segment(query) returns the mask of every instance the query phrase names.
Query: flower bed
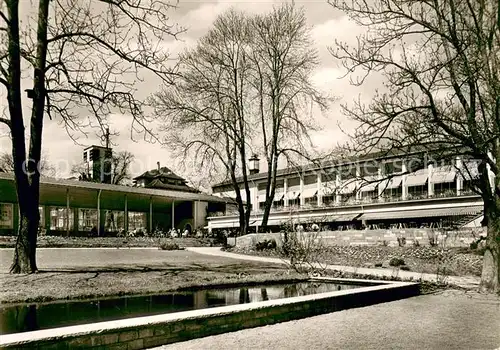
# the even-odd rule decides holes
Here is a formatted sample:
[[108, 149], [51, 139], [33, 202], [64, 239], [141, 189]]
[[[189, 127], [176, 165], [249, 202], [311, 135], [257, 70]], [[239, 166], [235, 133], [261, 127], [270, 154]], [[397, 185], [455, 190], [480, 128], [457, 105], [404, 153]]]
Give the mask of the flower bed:
[[[207, 238], [163, 238], [141, 237], [72, 237], [50, 236], [42, 236], [38, 238], [37, 247], [42, 248], [94, 248], [107, 247], [111, 248], [146, 247], [158, 247], [165, 242], [170, 242], [176, 244], [180, 247], [189, 247], [214, 246], [214, 240]], [[16, 236], [2, 236], [0, 239], [0, 247], [5, 248], [11, 248], [15, 246]]]
[[[482, 267], [482, 256], [464, 248], [453, 248], [443, 249], [428, 246], [412, 247], [365, 246], [330, 246], [322, 248], [323, 252], [320, 255], [320, 262], [335, 265], [339, 265], [365, 267], [379, 267], [390, 268], [389, 262], [394, 258], [401, 258], [410, 271], [426, 273], [437, 273], [439, 268], [440, 273], [444, 273], [448, 275], [464, 276], [469, 275], [480, 276]], [[231, 248], [233, 252], [253, 255], [277, 257], [278, 253], [274, 250], [264, 250], [258, 251], [254, 248]]]

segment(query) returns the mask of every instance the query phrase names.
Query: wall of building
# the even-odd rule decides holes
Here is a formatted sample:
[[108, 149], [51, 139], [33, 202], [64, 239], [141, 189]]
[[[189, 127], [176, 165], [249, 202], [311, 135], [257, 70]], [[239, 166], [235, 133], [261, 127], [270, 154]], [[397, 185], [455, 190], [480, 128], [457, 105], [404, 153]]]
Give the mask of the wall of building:
[[[350, 245], [381, 245], [398, 246], [398, 237], [404, 237], [406, 240], [406, 245], [411, 246], [416, 239], [422, 246], [430, 244], [430, 237], [435, 237], [439, 245], [443, 247], [468, 247], [470, 243], [476, 240], [482, 235], [486, 235], [486, 228], [478, 228], [476, 229], [465, 229], [454, 231], [423, 229], [378, 230], [357, 230], [335, 231], [324, 231], [317, 233], [310, 233], [308, 232], [302, 233], [307, 236], [313, 235], [321, 239], [321, 244], [327, 246]], [[256, 243], [274, 238], [279, 245], [282, 241], [282, 233], [259, 233], [257, 234], [250, 234], [236, 238], [236, 247], [245, 248], [255, 247]], [[233, 239], [229, 239], [229, 243], [233, 244]]]
[[[361, 163], [327, 167], [320, 169], [306, 170], [301, 173], [293, 172], [278, 177], [279, 182], [277, 194], [280, 198], [274, 197], [275, 202], [285, 195], [284, 206], [303, 205], [321, 206], [325, 204], [322, 197], [322, 192], [333, 193], [334, 200], [329, 202], [341, 205], [350, 204], [357, 202], [373, 202], [373, 197], [377, 197], [375, 201], [394, 201], [425, 198], [448, 197], [466, 195], [471, 193], [466, 177], [471, 175], [477, 176], [477, 163], [464, 161], [459, 157], [452, 162], [456, 165], [451, 165], [451, 161], [432, 161], [427, 158], [425, 167], [407, 175], [407, 173], [413, 164], [411, 160], [394, 159], [390, 160], [378, 160], [373, 163]], [[259, 202], [263, 202], [264, 189], [266, 184], [266, 179], [256, 179], [248, 182], [255, 195], [251, 197], [253, 210], [259, 210]], [[213, 186], [214, 194], [235, 198], [235, 193], [227, 186]], [[399, 184], [393, 188], [384, 183], [383, 179], [390, 175], [399, 178]], [[363, 188], [368, 180], [382, 182], [376, 185], [368, 195]], [[294, 200], [300, 197], [300, 201]], [[458, 172], [457, 168], [463, 170]], [[328, 190], [324, 191], [326, 186]]]

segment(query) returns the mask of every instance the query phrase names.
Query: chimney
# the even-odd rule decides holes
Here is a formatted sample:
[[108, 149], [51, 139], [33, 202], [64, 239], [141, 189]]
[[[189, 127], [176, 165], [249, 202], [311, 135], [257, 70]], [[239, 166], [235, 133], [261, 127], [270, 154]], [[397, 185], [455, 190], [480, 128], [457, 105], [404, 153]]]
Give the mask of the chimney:
[[157, 161], [157, 167], [159, 173], [160, 171], [160, 163], [161, 162]]

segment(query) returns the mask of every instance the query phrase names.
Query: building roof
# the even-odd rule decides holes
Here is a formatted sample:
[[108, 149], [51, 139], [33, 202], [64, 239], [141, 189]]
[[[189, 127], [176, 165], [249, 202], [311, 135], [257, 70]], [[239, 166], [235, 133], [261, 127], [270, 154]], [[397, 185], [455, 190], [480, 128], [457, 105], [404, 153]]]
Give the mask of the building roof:
[[[61, 186], [71, 188], [78, 188], [117, 192], [134, 194], [168, 198], [173, 200], [188, 201], [197, 201], [197, 200], [209, 202], [226, 203], [234, 202], [234, 201], [216, 196], [200, 193], [196, 193], [184, 191], [171, 190], [136, 187], [109, 184], [93, 182], [69, 180], [46, 177], [41, 177], [40, 181], [41, 185]], [[0, 173], [0, 180], [14, 181], [14, 175], [10, 173]]]
[[145, 179], [165, 178], [183, 181], [183, 182], [187, 182], [183, 178], [175, 174], [173, 171], [166, 167], [162, 167], [159, 169], [154, 169], [147, 171], [140, 175], [134, 178], [134, 180]]
[[184, 191], [188, 192], [199, 193], [200, 191], [186, 185], [175, 185], [163, 182], [160, 178], [154, 178], [150, 183], [146, 184], [145, 188], [151, 188], [162, 189], [178, 191]]
[[110, 150], [113, 148], [97, 145], [93, 145], [89, 146], [85, 148], [84, 147], [84, 151], [85, 151], [92, 148], [97, 148], [106, 150]]

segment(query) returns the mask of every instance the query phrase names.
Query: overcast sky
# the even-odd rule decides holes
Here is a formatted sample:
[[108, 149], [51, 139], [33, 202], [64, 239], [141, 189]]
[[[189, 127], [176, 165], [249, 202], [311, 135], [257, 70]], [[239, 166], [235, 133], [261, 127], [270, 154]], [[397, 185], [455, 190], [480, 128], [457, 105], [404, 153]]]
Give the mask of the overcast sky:
[[[338, 79], [344, 73], [340, 66], [329, 54], [327, 48], [337, 39], [350, 42], [354, 42], [361, 29], [347, 19], [345, 15], [335, 10], [326, 1], [311, 0], [307, 1], [296, 1], [297, 6], [304, 7], [308, 23], [312, 28], [312, 36], [319, 53], [321, 63], [312, 80], [326, 93], [336, 96], [339, 100], [326, 115], [315, 115], [324, 128], [322, 132], [313, 135], [314, 142], [323, 150], [332, 147], [338, 142], [347, 138], [338, 128], [338, 122], [347, 130], [353, 126], [339, 112], [340, 103], [351, 101], [359, 96], [367, 102], [373, 94], [373, 84], [367, 84], [361, 88], [350, 86], [348, 79]], [[273, 6], [283, 2], [278, 1], [247, 0], [233, 1], [189, 1], [179, 0], [178, 10], [172, 10], [171, 21], [185, 27], [187, 31], [179, 37], [178, 41], [171, 43], [170, 48], [173, 56], [188, 45], [193, 45], [199, 37], [206, 33], [217, 16], [232, 6], [250, 13], [262, 13], [271, 10]], [[69, 176], [67, 161], [74, 163], [81, 161], [83, 147], [101, 143], [96, 137], [80, 137], [77, 144], [67, 136], [65, 131], [56, 120], [51, 121], [46, 118], [44, 126], [43, 141], [43, 152], [58, 169], [58, 176], [63, 177]], [[135, 155], [136, 161], [131, 170], [136, 175], [155, 167], [158, 160], [164, 166], [175, 167], [168, 151], [155, 144], [150, 144], [144, 141], [134, 142], [130, 141], [130, 118], [123, 115], [114, 115], [110, 118], [112, 129], [120, 131], [120, 136], [113, 140], [115, 151], [127, 150]], [[10, 141], [5, 129], [0, 128], [0, 151], [10, 151]], [[156, 81], [146, 81], [140, 88], [141, 95], [151, 93], [159, 88]], [[189, 178], [194, 175], [186, 172], [176, 171]], [[5, 97], [2, 93], [0, 104], [6, 105]], [[30, 117], [25, 108], [25, 118]], [[22, 1], [27, 5], [29, 1]]]

